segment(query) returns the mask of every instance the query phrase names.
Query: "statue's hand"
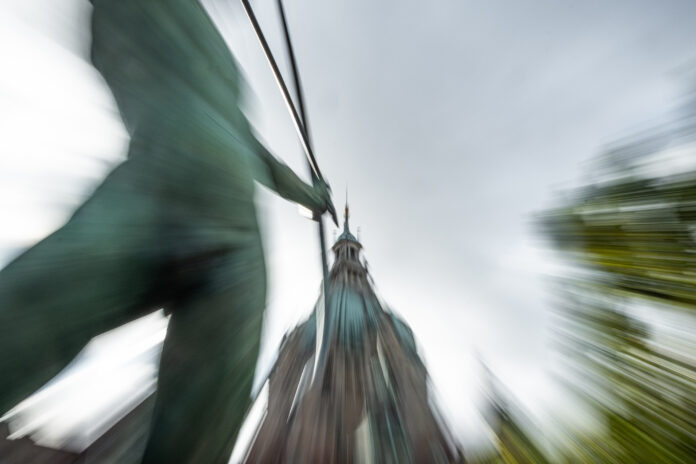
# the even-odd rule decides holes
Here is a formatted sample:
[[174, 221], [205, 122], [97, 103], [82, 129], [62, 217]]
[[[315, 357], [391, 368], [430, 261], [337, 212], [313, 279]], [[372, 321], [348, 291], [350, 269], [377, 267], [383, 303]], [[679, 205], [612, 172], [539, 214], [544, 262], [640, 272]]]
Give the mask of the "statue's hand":
[[318, 220], [324, 212], [329, 212], [336, 226], [338, 226], [336, 211], [331, 198], [331, 190], [328, 184], [322, 180], [319, 180], [314, 183], [313, 192], [317, 200], [316, 206], [313, 209], [313, 219]]

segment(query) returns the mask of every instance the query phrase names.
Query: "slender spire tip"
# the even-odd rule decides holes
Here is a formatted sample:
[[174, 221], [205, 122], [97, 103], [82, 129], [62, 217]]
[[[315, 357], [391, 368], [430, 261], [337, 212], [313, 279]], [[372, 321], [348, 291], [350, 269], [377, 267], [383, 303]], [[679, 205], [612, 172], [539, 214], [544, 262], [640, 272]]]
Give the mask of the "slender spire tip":
[[348, 188], [346, 184], [346, 198], [345, 202], [344, 221], [344, 230], [347, 231], [349, 230], [349, 215], [348, 194]]

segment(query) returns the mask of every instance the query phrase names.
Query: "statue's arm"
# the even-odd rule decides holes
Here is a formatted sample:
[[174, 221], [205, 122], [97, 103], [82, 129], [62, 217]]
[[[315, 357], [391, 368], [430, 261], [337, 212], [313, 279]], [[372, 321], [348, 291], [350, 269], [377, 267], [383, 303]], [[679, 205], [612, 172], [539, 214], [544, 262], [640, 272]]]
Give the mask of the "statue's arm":
[[276, 158], [257, 140], [253, 138], [255, 154], [260, 161], [260, 169], [256, 169], [255, 177], [258, 182], [276, 192], [285, 199], [300, 204], [313, 211], [323, 212], [327, 209], [330, 199], [326, 186], [312, 186], [300, 179], [291, 168]]

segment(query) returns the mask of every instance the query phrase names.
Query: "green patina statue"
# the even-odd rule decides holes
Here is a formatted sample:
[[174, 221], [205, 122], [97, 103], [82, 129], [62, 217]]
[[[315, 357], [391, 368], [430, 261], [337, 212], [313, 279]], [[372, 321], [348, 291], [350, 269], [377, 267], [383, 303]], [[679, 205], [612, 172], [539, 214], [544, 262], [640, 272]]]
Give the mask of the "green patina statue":
[[247, 406], [259, 344], [266, 289], [263, 251], [253, 198], [255, 180], [319, 214], [332, 207], [328, 188], [321, 182], [313, 187], [300, 180], [288, 167], [278, 161], [255, 139], [239, 106], [241, 78], [232, 56], [205, 10], [194, 0], [93, 0], [91, 59], [113, 92], [122, 118], [131, 138], [127, 160], [115, 169], [64, 226], [17, 258], [0, 272], [0, 411], [5, 412], [63, 369], [92, 337], [162, 307], [171, 315], [160, 364], [157, 399], [144, 463], [227, 463]]

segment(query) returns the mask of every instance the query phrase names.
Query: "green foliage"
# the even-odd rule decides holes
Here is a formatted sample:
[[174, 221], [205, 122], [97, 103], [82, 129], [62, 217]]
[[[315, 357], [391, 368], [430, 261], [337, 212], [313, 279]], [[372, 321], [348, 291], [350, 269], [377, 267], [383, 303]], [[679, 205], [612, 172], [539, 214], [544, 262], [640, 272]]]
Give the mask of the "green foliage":
[[[579, 401], [568, 408], [586, 408], [597, 419], [596, 426], [588, 431], [575, 426], [563, 430], [553, 452], [553, 459], [543, 453], [527, 438], [530, 433], [514, 418], [506, 416], [503, 425], [495, 428], [497, 453], [472, 462], [528, 463], [547, 462], [587, 463], [696, 463], [696, 346], [693, 341], [696, 324], [696, 173], [694, 141], [696, 122], [692, 116], [678, 121], [678, 126], [635, 142], [623, 144], [600, 158], [589, 185], [570, 193], [572, 198], [559, 207], [543, 214], [539, 222], [545, 234], [571, 265], [572, 272], [556, 279], [556, 344], [565, 365], [561, 379]], [[693, 170], [681, 171], [673, 166], [692, 166]]]
[[[565, 451], [569, 462], [683, 463], [696, 461], [696, 360], [688, 327], [673, 331], [675, 313], [693, 323], [696, 315], [696, 172], [678, 173], [660, 177], [648, 177], [652, 167], [644, 157], [633, 164], [623, 164], [621, 171], [610, 172], [610, 181], [596, 183], [577, 192], [574, 201], [545, 215], [543, 221], [546, 232], [581, 273], [580, 277], [560, 280], [559, 341], [569, 369], [568, 385], [597, 412], [606, 426], [592, 437], [570, 437]], [[659, 153], [650, 153], [654, 160], [660, 160]], [[669, 333], [669, 344], [660, 342]], [[691, 142], [681, 139], [676, 142], [683, 145]], [[643, 317], [639, 317], [637, 308], [643, 308]]]

